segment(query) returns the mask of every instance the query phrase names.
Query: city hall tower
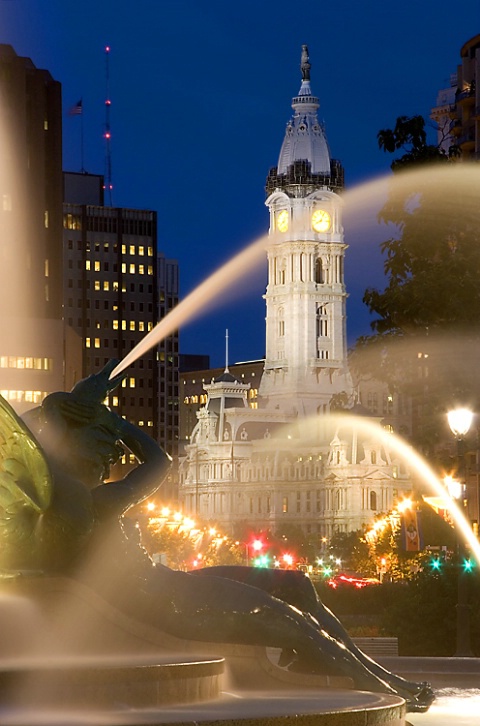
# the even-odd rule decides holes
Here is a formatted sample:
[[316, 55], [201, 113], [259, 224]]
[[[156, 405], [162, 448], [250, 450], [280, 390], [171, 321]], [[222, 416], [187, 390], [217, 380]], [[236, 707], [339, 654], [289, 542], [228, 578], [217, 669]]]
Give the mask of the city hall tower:
[[266, 293], [266, 360], [259, 393], [267, 407], [304, 415], [328, 412], [334, 395], [346, 394], [346, 400], [351, 402], [352, 384], [347, 364], [346, 341], [346, 292], [344, 280], [344, 260], [346, 247], [343, 236], [341, 191], [343, 187], [343, 168], [337, 160], [331, 159], [324, 129], [317, 116], [320, 101], [311, 93], [308, 49], [305, 44], [302, 48], [301, 66], [302, 80], [298, 95], [292, 99], [293, 116], [288, 123], [277, 166], [271, 169], [266, 184], [267, 197], [266, 204], [270, 211], [270, 222], [268, 252], [268, 281]]

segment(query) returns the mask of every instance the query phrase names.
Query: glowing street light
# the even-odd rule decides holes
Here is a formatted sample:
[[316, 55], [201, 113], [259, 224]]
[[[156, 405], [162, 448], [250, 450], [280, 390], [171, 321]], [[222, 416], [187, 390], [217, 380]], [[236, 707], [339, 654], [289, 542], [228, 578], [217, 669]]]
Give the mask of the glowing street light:
[[464, 437], [468, 432], [471, 426], [473, 419], [473, 412], [466, 408], [458, 408], [448, 412], [447, 417], [450, 428], [455, 438], [460, 439]]
[[[473, 656], [471, 645], [469, 597], [469, 587], [468, 570], [459, 567], [464, 557], [464, 543], [460, 540], [456, 526], [455, 528], [456, 542], [457, 576], [457, 603], [456, 607], [457, 615], [456, 642], [456, 656]], [[457, 468], [460, 475], [460, 481], [456, 481], [451, 477], [446, 477], [445, 483], [451, 497], [458, 500], [463, 496], [463, 505], [465, 509], [467, 502], [464, 494], [465, 486], [463, 474], [463, 467], [464, 461], [462, 443], [471, 426], [473, 419], [473, 412], [465, 408], [458, 408], [448, 412], [447, 417], [450, 428], [457, 442]]]

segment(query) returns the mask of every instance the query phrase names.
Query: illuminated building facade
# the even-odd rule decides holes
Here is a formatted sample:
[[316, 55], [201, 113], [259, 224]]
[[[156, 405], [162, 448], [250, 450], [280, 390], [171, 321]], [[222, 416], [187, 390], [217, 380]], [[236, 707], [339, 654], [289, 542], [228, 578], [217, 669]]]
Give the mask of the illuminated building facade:
[[0, 391], [19, 412], [36, 405], [48, 392], [72, 387], [79, 368], [81, 349], [80, 339], [71, 331], [65, 330], [62, 318], [62, 131], [61, 86], [48, 71], [36, 68], [31, 59], [18, 56], [10, 45], [0, 45], [0, 274]]
[[[98, 370], [111, 358], [123, 359], [145, 336], [178, 302], [178, 263], [157, 252], [157, 216], [155, 211], [107, 207], [102, 204], [102, 184], [97, 176], [65, 173], [65, 194], [69, 196], [64, 205], [64, 298], [65, 320], [81, 337], [83, 342], [82, 376]], [[146, 431], [170, 453], [176, 453], [178, 441], [178, 334], [174, 333], [130, 366], [120, 388], [113, 392], [108, 402], [115, 411]]]
[[438, 131], [438, 141], [446, 152], [452, 144], [458, 147], [461, 160], [472, 161], [480, 159], [480, 35], [476, 35], [465, 43], [460, 50], [461, 61], [457, 68], [457, 72], [451, 76], [449, 87], [439, 91], [436, 105], [431, 111], [430, 117], [437, 123]]
[[[346, 246], [343, 236], [341, 190], [343, 186], [343, 171], [339, 162], [331, 159], [324, 131], [317, 118], [318, 100], [311, 92], [308, 52], [304, 45], [302, 56], [302, 85], [292, 103], [294, 115], [287, 128], [278, 163], [267, 178], [267, 202], [270, 212], [270, 241], [268, 247], [268, 269], [266, 335], [266, 360], [256, 362], [255, 378], [242, 376], [244, 364], [232, 366], [212, 376], [212, 370], [183, 375], [183, 411], [197, 407], [196, 420], [179, 466], [179, 491], [185, 515], [217, 524], [233, 534], [244, 528], [273, 531], [279, 535], [288, 527], [300, 527], [311, 538], [331, 537], [335, 532], [350, 532], [372, 522], [376, 514], [392, 509], [403, 492], [411, 489], [411, 480], [404, 464], [390, 450], [386, 439], [372, 434], [372, 419], [379, 423], [383, 415], [359, 406], [348, 366], [346, 350], [346, 296], [343, 268]], [[355, 418], [327, 416], [341, 403]], [[379, 390], [370, 390], [372, 408]]]

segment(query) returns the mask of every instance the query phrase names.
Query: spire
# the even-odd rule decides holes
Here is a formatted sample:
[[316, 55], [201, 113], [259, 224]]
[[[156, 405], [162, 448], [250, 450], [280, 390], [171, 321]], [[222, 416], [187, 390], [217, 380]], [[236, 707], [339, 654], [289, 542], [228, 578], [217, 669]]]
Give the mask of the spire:
[[309, 162], [311, 166], [311, 173], [330, 175], [330, 156], [324, 132], [317, 118], [317, 111], [319, 107], [319, 99], [312, 94], [310, 83], [310, 73], [311, 65], [309, 61], [308, 46], [302, 45], [301, 66], [302, 82], [298, 95], [292, 99], [293, 116], [287, 125], [285, 137], [279, 157], [278, 168], [278, 174], [285, 174], [290, 166], [298, 161]]
[[225, 342], [226, 349], [225, 350], [225, 373], [229, 372], [228, 363], [228, 354], [229, 352], [228, 347], [229, 337], [228, 333], [228, 329], [226, 329]]
[[287, 123], [285, 136], [280, 153], [277, 166], [270, 171], [266, 187], [267, 195], [279, 188], [294, 195], [298, 193], [299, 185], [315, 188], [325, 186], [334, 190], [343, 187], [343, 170], [339, 162], [331, 159], [328, 145], [323, 127], [316, 115], [320, 105], [318, 97], [313, 95], [310, 83], [311, 67], [308, 46], [302, 45], [300, 68], [302, 79], [298, 95], [292, 98], [293, 117]]

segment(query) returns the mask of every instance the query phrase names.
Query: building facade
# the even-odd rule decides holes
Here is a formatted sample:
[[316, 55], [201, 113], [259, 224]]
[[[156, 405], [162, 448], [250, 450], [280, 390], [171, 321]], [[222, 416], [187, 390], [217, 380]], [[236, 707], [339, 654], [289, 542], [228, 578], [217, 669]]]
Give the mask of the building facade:
[[[412, 488], [407, 468], [390, 451], [380, 426], [376, 429], [365, 409], [354, 404], [358, 398], [349, 372], [346, 349], [346, 292], [344, 280], [345, 245], [342, 222], [343, 171], [339, 162], [331, 159], [324, 131], [317, 118], [318, 100], [311, 91], [308, 51], [305, 45], [302, 50], [300, 91], [292, 102], [294, 113], [286, 131], [277, 166], [268, 173], [266, 204], [270, 212], [266, 330], [266, 360], [256, 362], [255, 378], [245, 376], [241, 366], [228, 367], [212, 377], [211, 372], [190, 373], [183, 386], [184, 406], [197, 406], [196, 421], [179, 465], [179, 492], [186, 515], [217, 523], [234, 534], [240, 525], [280, 533], [287, 527], [300, 527], [306, 535], [321, 537], [356, 530], [373, 521], [375, 514], [392, 509], [401, 493]], [[349, 409], [348, 413], [333, 413], [340, 407]]]
[[18, 56], [10, 45], [0, 45], [0, 312], [0, 389], [5, 398], [20, 412], [40, 402], [48, 392], [72, 387], [81, 357], [80, 338], [65, 328], [62, 318], [62, 133], [61, 85], [46, 70], [38, 69], [30, 59]]
[[[157, 252], [157, 212], [103, 206], [103, 185], [95, 175], [65, 175], [64, 188], [71, 198], [64, 202], [64, 306], [66, 323], [75, 330], [83, 342], [82, 377], [99, 370], [111, 358], [123, 359], [145, 336], [178, 302], [178, 263]], [[130, 366], [121, 387], [110, 395], [110, 405], [115, 411], [146, 431], [170, 453], [176, 454], [178, 441], [178, 334], [174, 333], [142, 356]]]
[[438, 141], [446, 151], [452, 144], [458, 147], [461, 160], [467, 161], [478, 160], [480, 155], [480, 35], [476, 35], [465, 43], [460, 50], [461, 61], [457, 68], [457, 72], [451, 78], [449, 87], [440, 91], [437, 98], [437, 103], [431, 112], [431, 117], [438, 125]]

